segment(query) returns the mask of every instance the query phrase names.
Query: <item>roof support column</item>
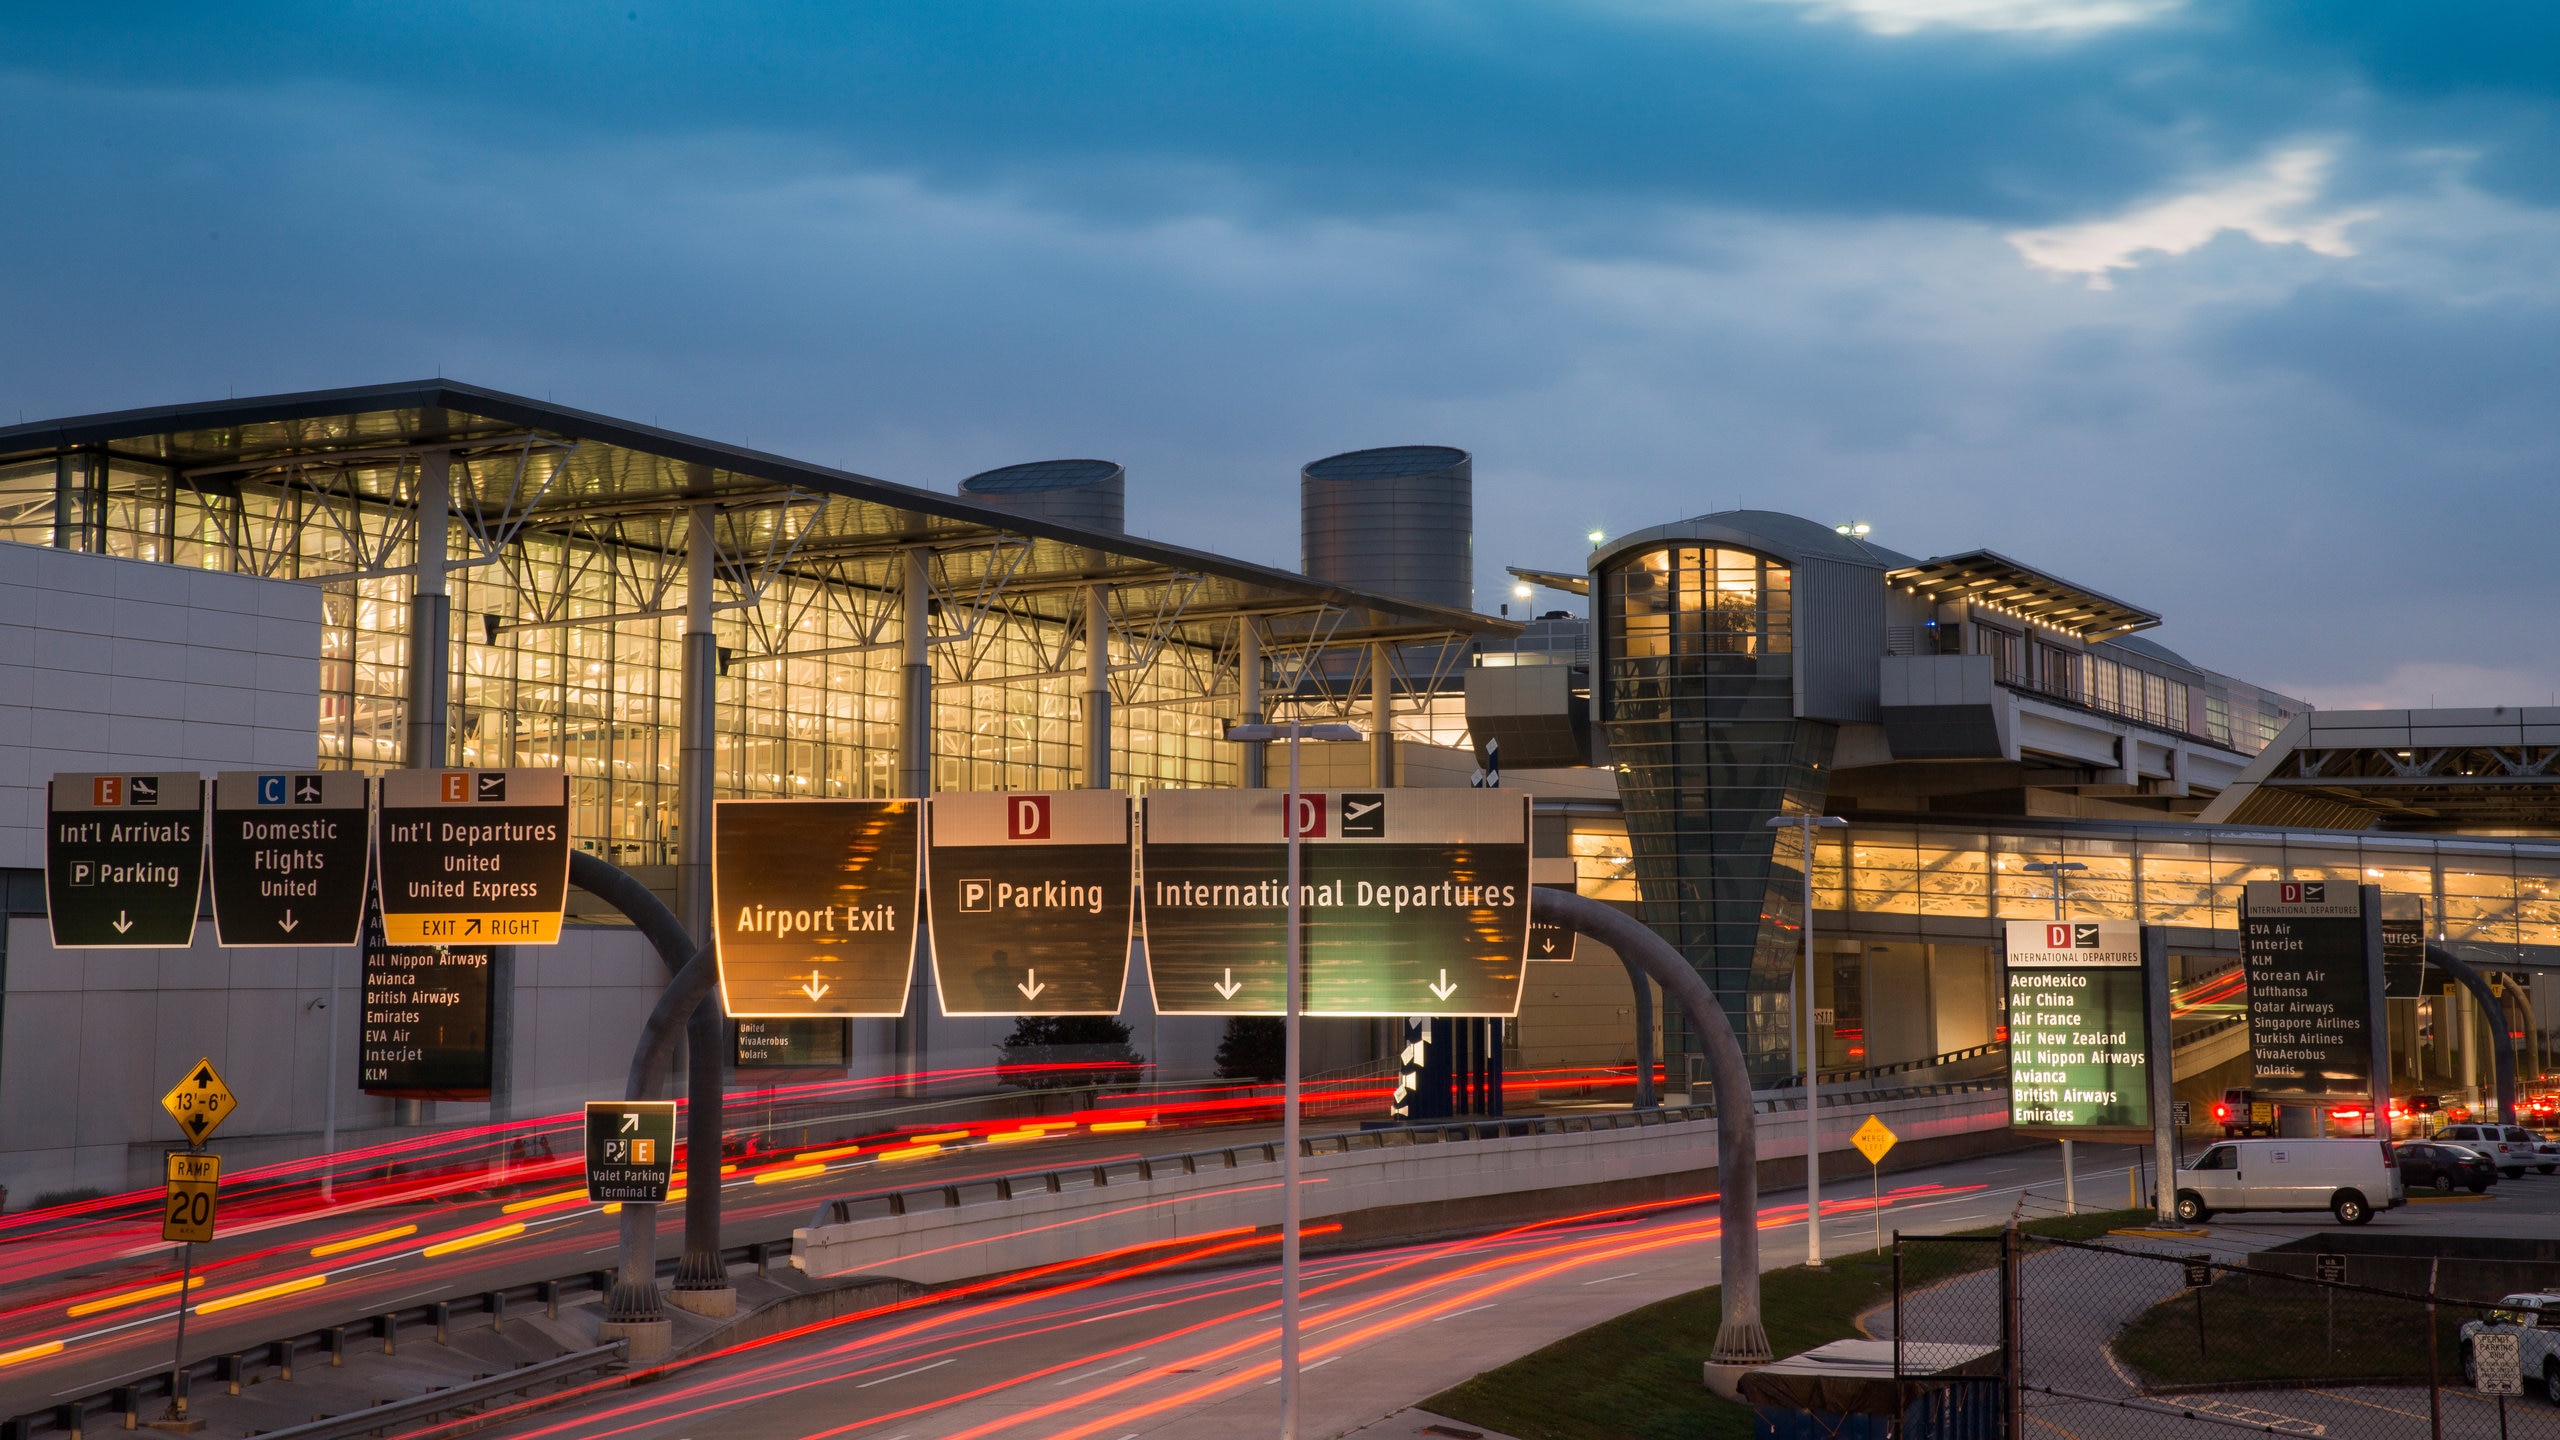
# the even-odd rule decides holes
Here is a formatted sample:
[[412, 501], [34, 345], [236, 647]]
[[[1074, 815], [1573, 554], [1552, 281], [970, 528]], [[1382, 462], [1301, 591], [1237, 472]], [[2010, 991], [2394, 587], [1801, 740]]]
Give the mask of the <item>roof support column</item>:
[[1085, 784], [1088, 789], [1110, 789], [1112, 733], [1111, 717], [1108, 590], [1103, 584], [1087, 586], [1085, 635], [1086, 687], [1084, 700]]
[[[1262, 640], [1258, 618], [1248, 613], [1239, 619], [1238, 699], [1240, 724], [1259, 724], [1264, 722]], [[1265, 742], [1247, 741], [1242, 746], [1240, 782], [1242, 788], [1257, 789], [1265, 787]]]
[[[687, 510], [686, 593], [678, 781], [678, 917], [696, 946], [708, 945], [715, 929], [711, 893], [717, 658], [712, 616], [716, 566], [713, 505], [696, 503]], [[687, 1023], [687, 1139], [684, 1247], [668, 1302], [688, 1311], [715, 1317], [735, 1314], [737, 1297], [721, 1258], [721, 1168], [724, 1090], [730, 1047], [727, 1019], [716, 985], [697, 1003]]]
[[[902, 798], [925, 799], [932, 787], [932, 692], [928, 624], [931, 607], [929, 566], [931, 551], [923, 546], [903, 550], [901, 712], [899, 736], [899, 793]], [[901, 1073], [908, 1078], [898, 1087], [903, 1095], [919, 1096], [926, 1090], [921, 1076], [928, 1066], [931, 967], [921, 963], [927, 941], [919, 925], [915, 957], [920, 981], [910, 985], [907, 1013], [896, 1023], [896, 1042]]]
[[1371, 783], [1374, 788], [1390, 788], [1396, 784], [1392, 708], [1393, 679], [1392, 668], [1393, 646], [1384, 642], [1375, 642], [1370, 646], [1372, 746]]
[[450, 531], [449, 451], [431, 448], [420, 455], [414, 582], [410, 618], [405, 764], [411, 768], [437, 768], [448, 763], [450, 614], [446, 575]]

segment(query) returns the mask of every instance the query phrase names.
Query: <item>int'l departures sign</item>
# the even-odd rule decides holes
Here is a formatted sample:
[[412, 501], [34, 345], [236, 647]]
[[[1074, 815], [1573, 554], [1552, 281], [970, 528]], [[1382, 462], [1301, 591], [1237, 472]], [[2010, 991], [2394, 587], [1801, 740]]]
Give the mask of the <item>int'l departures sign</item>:
[[384, 938], [392, 945], [556, 944], [565, 907], [569, 859], [567, 778], [560, 768], [521, 768], [498, 770], [400, 770], [382, 776], [376, 860]]
[[[1298, 808], [1306, 1015], [1508, 1017], [1518, 1012], [1529, 923], [1529, 799], [1517, 791], [1454, 789], [1301, 792]], [[1143, 917], [1153, 998], [1158, 1014], [1279, 1014], [1285, 1012], [1286, 792], [1273, 790], [1163, 790], [1145, 797]]]
[[2149, 1046], [2140, 927], [2135, 922], [2105, 920], [2017, 921], [2005, 925], [2012, 1129], [2061, 1139], [2119, 1139], [2131, 1144], [2149, 1141], [2151, 1126]]
[[902, 800], [719, 800], [714, 810], [713, 897], [717, 951], [724, 1006], [732, 1018], [893, 1017], [905, 1013], [917, 938], [922, 801]]
[[482, 1100], [492, 1093], [493, 949], [370, 948], [365, 956], [360, 1081], [366, 1094], [409, 1099]]
[[228, 948], [355, 944], [361, 933], [372, 838], [368, 778], [350, 771], [219, 772], [213, 786], [210, 825], [211, 888], [218, 944]]
[[1084, 790], [1059, 792], [957, 793], [933, 797], [927, 808], [928, 939], [942, 1012], [949, 1016], [1116, 1015], [1121, 1010], [1134, 927], [1133, 803], [1124, 791]]
[[2379, 888], [2344, 880], [2247, 881], [2241, 926], [2252, 1059], [2251, 1089], [2262, 1095], [2316, 1099], [2372, 1096], [2378, 1078], [2388, 1076], [2381, 1001], [2384, 994], [2383, 929]]
[[198, 772], [127, 772], [115, 774], [71, 773], [54, 775], [49, 785], [46, 842], [46, 897], [51, 940], [55, 948], [182, 948], [192, 944], [203, 875], [202, 782]]

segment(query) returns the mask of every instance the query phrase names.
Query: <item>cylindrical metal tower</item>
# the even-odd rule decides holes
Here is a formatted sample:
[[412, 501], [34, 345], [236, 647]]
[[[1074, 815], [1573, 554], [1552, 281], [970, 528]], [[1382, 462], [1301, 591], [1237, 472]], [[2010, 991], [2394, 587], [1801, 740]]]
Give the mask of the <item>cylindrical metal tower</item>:
[[1125, 530], [1125, 469], [1115, 462], [1093, 459], [1060, 459], [1012, 465], [979, 473], [960, 483], [960, 495], [973, 501], [1029, 516], [1116, 533]]
[[1302, 469], [1302, 570], [1311, 578], [1466, 610], [1473, 608], [1472, 461], [1467, 451], [1445, 446], [1396, 446], [1348, 452], [1312, 462]]

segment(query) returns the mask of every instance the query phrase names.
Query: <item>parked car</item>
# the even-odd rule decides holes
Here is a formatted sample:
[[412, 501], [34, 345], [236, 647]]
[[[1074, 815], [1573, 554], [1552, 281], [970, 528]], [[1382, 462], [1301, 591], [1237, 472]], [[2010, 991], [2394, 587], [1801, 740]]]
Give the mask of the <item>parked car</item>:
[[2528, 1166], [2542, 1163], [2539, 1140], [2519, 1127], [2506, 1127], [2493, 1124], [2458, 1123], [2445, 1125], [2428, 1138], [2435, 1143], [2461, 1146], [2472, 1150], [2487, 1160], [2509, 1179], [2521, 1178]]
[[2535, 1132], [2522, 1126], [2508, 1126], [2503, 1132], [2509, 1144], [2529, 1147], [2527, 1152], [2535, 1158], [2534, 1169], [2547, 1176], [2560, 1170], [2560, 1143], [2554, 1143]]
[[2527, 1384], [2539, 1383], [2547, 1401], [2560, 1406], [2560, 1329], [2543, 1329], [2538, 1321], [2545, 1312], [2560, 1317], [2560, 1293], [2521, 1293], [2504, 1296], [2489, 1319], [2465, 1322], [2459, 1330], [2464, 1381], [2476, 1387], [2478, 1382], [2472, 1339], [2484, 1330], [2515, 1333], [2518, 1345], [2519, 1371]]
[[2406, 1204], [2403, 1177], [2390, 1143], [2371, 1139], [2249, 1139], [2219, 1141], [2176, 1174], [2175, 1213], [2184, 1223], [2200, 1223], [2221, 1212], [2330, 1210], [2342, 1225], [2368, 1224], [2374, 1211]]
[[2484, 1193], [2499, 1178], [2495, 1166], [2467, 1147], [2418, 1140], [2403, 1142], [2395, 1147], [2405, 1190], [2432, 1187], [2447, 1193], [2461, 1186], [2477, 1194]]

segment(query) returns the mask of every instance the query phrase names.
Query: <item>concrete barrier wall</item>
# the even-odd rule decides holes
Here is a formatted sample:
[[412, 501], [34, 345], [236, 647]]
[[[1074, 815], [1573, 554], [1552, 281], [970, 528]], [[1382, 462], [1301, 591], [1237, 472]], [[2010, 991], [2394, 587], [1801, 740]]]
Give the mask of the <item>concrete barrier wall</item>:
[[[1182, 1172], [1160, 1159], [1147, 1179], [1136, 1162], [1012, 1177], [1010, 1199], [995, 1179], [900, 1197], [907, 1213], [894, 1215], [886, 1193], [854, 1203], [881, 1213], [795, 1230], [793, 1263], [817, 1277], [868, 1275], [939, 1285], [1121, 1249], [1279, 1223], [1282, 1169], [1276, 1145], [1253, 1145], [1192, 1158]], [[1432, 1140], [1430, 1131], [1350, 1137], [1350, 1147], [1302, 1160], [1303, 1213], [1310, 1224], [1394, 1210], [1412, 1216], [1411, 1236], [1485, 1226], [1522, 1213], [1521, 1198], [1551, 1191], [1598, 1205], [1613, 1191], [1674, 1196], [1713, 1186], [1716, 1122], [1703, 1119], [1482, 1139]], [[1942, 1150], [1948, 1141], [2006, 1136], [2008, 1092], [1995, 1088], [1823, 1107], [1826, 1152], [1874, 1114], [1912, 1145]], [[1804, 1134], [1795, 1110], [1761, 1116], [1761, 1154], [1801, 1176]], [[1363, 1225], [1364, 1239], [1388, 1238]]]

